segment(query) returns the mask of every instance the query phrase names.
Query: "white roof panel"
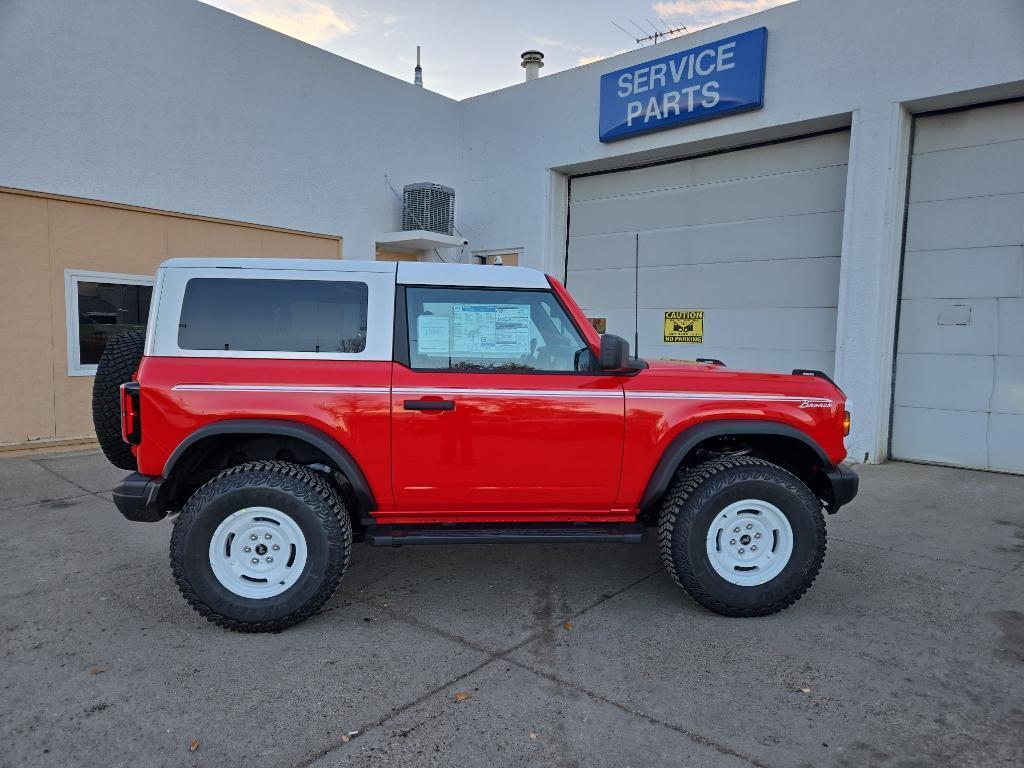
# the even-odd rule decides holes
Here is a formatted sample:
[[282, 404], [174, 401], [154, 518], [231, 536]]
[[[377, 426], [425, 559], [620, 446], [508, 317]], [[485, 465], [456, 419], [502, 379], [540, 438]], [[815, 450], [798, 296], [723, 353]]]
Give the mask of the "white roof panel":
[[175, 258], [162, 262], [161, 268], [177, 269], [182, 268], [229, 268], [234, 269], [291, 270], [354, 272], [395, 273], [395, 264], [391, 262], [365, 261], [359, 260], [263, 258], [193, 258]]
[[434, 262], [400, 262], [398, 266], [397, 279], [398, 283], [408, 285], [441, 285], [479, 287], [535, 288], [546, 289], [550, 286], [544, 273], [530, 268], [465, 264], [449, 264]]

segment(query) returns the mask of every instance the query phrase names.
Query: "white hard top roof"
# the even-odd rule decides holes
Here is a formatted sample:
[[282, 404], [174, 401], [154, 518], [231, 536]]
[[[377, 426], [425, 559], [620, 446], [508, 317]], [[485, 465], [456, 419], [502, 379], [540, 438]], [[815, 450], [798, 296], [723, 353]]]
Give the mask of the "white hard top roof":
[[430, 262], [394, 262], [351, 260], [321, 260], [265, 258], [174, 258], [161, 263], [161, 269], [208, 269], [213, 268], [236, 269], [284, 270], [387, 273], [396, 274], [397, 283], [412, 285], [445, 285], [475, 287], [550, 288], [545, 273], [530, 268]]

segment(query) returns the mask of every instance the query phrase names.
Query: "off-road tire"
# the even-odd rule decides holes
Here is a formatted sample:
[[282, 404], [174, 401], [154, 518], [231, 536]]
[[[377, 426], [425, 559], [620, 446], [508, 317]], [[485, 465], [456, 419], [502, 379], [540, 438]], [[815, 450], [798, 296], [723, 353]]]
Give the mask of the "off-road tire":
[[130, 381], [132, 376], [137, 370], [144, 351], [145, 333], [141, 331], [126, 331], [110, 338], [99, 361], [93, 383], [92, 404], [92, 415], [96, 435], [104, 455], [115, 467], [133, 471], [137, 470], [137, 463], [129, 445], [121, 437], [121, 413], [120, 390], [121, 385]]
[[[714, 612], [731, 617], [753, 617], [773, 614], [795, 603], [812, 584], [821, 567], [826, 549], [826, 531], [820, 503], [806, 485], [791, 473], [772, 463], [751, 456], [715, 460], [680, 470], [664, 498], [659, 520], [659, 541], [662, 558], [669, 575], [695, 601]], [[708, 556], [706, 538], [715, 516], [730, 503], [746, 499], [762, 499], [775, 505], [786, 517], [793, 532], [793, 552], [785, 568], [767, 583], [755, 586], [742, 586], [729, 582], [715, 571]]]
[[[228, 629], [243, 632], [276, 632], [304, 621], [322, 607], [334, 594], [350, 561], [352, 542], [351, 520], [341, 497], [324, 475], [300, 465], [281, 461], [255, 461], [227, 469], [205, 484], [189, 499], [175, 523], [170, 544], [170, 560], [174, 578], [185, 600], [208, 621]], [[210, 561], [209, 547], [215, 530], [229, 515], [248, 506], [266, 506], [281, 510], [298, 524], [305, 538], [308, 552], [305, 566], [297, 581], [279, 595], [260, 599], [243, 597], [227, 589], [215, 576]]]

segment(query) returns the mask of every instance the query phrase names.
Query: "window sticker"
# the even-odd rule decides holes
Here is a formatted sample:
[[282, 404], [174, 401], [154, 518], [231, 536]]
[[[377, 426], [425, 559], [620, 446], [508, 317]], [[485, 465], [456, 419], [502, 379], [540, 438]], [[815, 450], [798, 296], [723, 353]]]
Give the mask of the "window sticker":
[[523, 304], [506, 305], [484, 304], [453, 304], [453, 354], [457, 356], [493, 358], [510, 358], [527, 356], [530, 352], [530, 322], [529, 305]]
[[450, 353], [450, 320], [448, 316], [420, 315], [417, 319], [417, 352], [424, 355], [448, 357]]

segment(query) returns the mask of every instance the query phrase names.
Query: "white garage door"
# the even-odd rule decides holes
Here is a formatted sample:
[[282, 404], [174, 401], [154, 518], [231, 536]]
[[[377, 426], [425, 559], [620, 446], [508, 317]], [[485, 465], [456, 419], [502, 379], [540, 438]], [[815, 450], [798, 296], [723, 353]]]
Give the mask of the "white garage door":
[[891, 451], [894, 457], [1024, 473], [1024, 120], [1024, 103], [1020, 102], [923, 117], [916, 119], [902, 285]]
[[[719, 358], [731, 367], [773, 371], [812, 368], [833, 372], [839, 271], [849, 139], [848, 131], [839, 132], [640, 169], [573, 178], [570, 198], [567, 285], [589, 316], [607, 318], [607, 330], [634, 342], [634, 290], [638, 288], [639, 352], [646, 358]], [[704, 310], [702, 343], [666, 343], [663, 338], [665, 311]], [[637, 239], [639, 235], [639, 280], [634, 266]]]

